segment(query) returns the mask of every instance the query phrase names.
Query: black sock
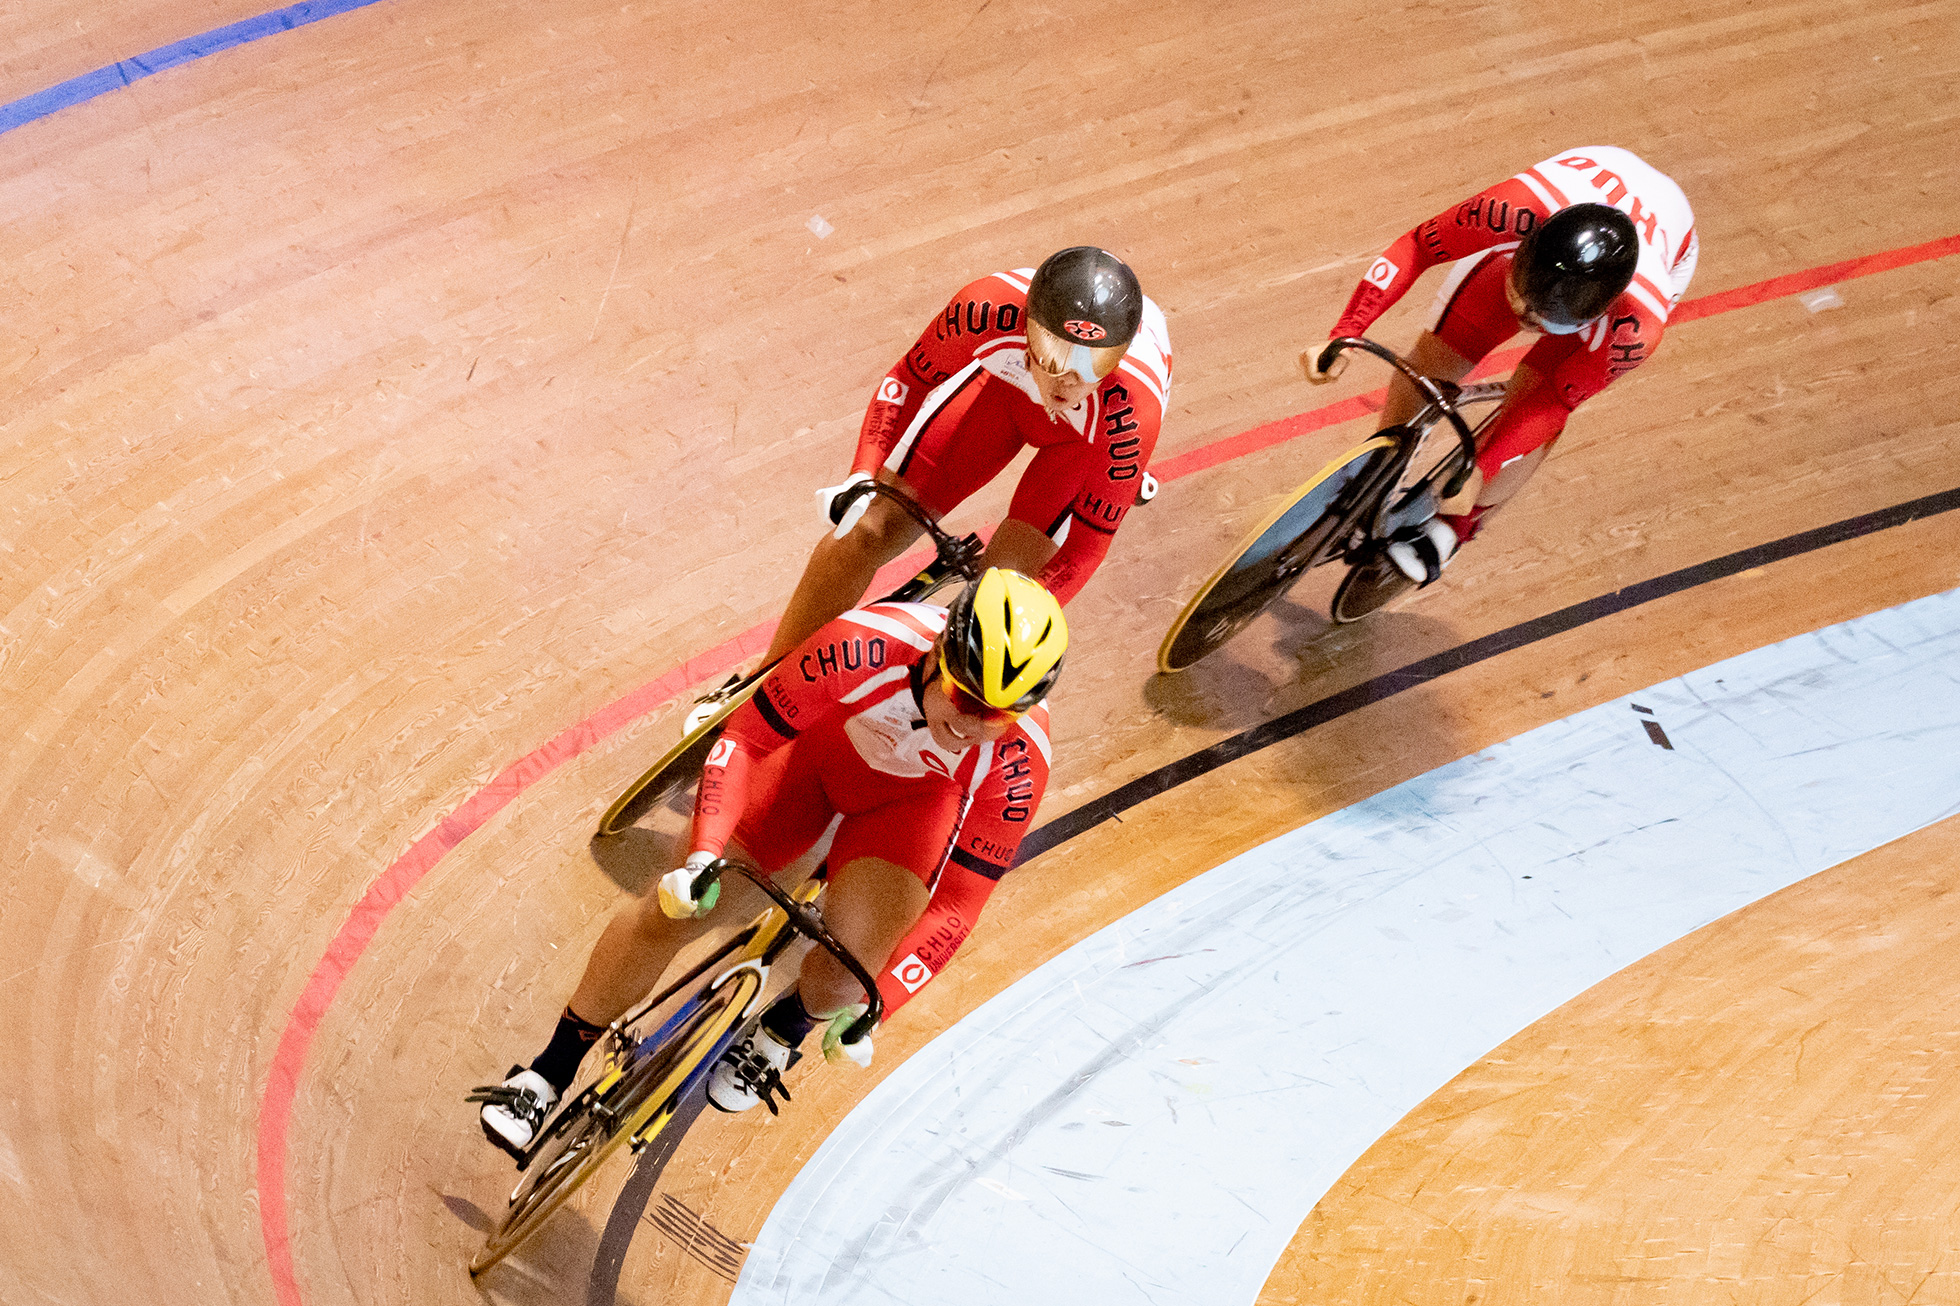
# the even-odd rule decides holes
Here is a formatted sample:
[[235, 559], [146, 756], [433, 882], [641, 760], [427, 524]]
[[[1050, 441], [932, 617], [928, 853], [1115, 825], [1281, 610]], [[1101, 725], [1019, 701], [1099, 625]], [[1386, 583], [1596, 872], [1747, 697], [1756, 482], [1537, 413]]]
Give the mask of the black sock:
[[786, 1046], [795, 1049], [819, 1022], [808, 1012], [797, 990], [791, 989], [766, 1010], [761, 1019], [761, 1025]]
[[561, 1016], [548, 1046], [530, 1065], [531, 1069], [547, 1080], [562, 1096], [573, 1081], [585, 1053], [604, 1032], [606, 1027], [588, 1022], [574, 1014], [568, 1005]]

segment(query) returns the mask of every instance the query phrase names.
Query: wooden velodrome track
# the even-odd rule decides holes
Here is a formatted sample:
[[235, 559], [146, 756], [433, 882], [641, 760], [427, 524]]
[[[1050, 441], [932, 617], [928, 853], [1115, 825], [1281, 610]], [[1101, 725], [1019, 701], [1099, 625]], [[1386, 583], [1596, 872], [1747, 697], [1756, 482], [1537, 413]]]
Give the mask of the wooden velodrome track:
[[[1169, 316], [1178, 369], [1158, 464], [1189, 455], [1077, 604], [1046, 820], [1217, 740], [1390, 669], [1641, 580], [1960, 485], [1960, 260], [1925, 247], [1960, 231], [1960, 5], [1950, 2], [1551, 6], [1167, 3], [766, 6], [386, 0], [170, 70], [1, 134], [0, 567], [0, 1303], [451, 1303], [481, 1299], [462, 1268], [510, 1177], [460, 1096], [539, 1044], [607, 911], [658, 868], [651, 852], [595, 859], [586, 838], [602, 806], [675, 733], [681, 690], [780, 609], [817, 529], [810, 491], [839, 478], [872, 384], [957, 285], [1078, 242], [1122, 252]], [[1949, 820], [1762, 902], [1600, 986], [1479, 1062], [1380, 1141], [1302, 1226], [1263, 1302], [1921, 1303], [1959, 1300], [1960, 947], [1949, 897], [1960, 828]], [[1695, 204], [1704, 251], [1691, 299], [1757, 286], [1672, 329], [1656, 360], [1582, 409], [1553, 460], [1436, 589], [1355, 629], [1324, 628], [1325, 578], [1189, 675], [1152, 678], [1155, 644], [1190, 589], [1277, 496], [1366, 429], [1358, 420], [1240, 454], [1217, 442], [1378, 386], [1365, 362], [1329, 393], [1295, 371], [1376, 251], [1416, 220], [1559, 147], [1625, 144], [1677, 177]], [[723, 1238], [750, 1240], [797, 1166], [880, 1074], [1032, 966], [1174, 885], [1305, 821], [1539, 724], [1742, 651], [1956, 585], [1955, 518], [1934, 516], [1710, 583], [1458, 671], [1187, 783], [1075, 838], [1009, 878], [959, 965], [882, 1034], [872, 1075], [806, 1073], [784, 1118], [704, 1119], [669, 1165], [662, 1191]], [[0, 103], [263, 11], [251, 0], [48, 2], [0, 13]], [[495, 1301], [583, 1301], [622, 1168], [480, 1292]], [[607, 1283], [628, 1303], [725, 1301], [727, 1278], [644, 1225]], [[1780, 278], [1899, 249], [1919, 255], [1833, 277], [1842, 305], [1812, 312]], [[1405, 345], [1430, 297], [1425, 283], [1379, 329]], [[978, 526], [1005, 506], [1003, 485], [954, 519]]]

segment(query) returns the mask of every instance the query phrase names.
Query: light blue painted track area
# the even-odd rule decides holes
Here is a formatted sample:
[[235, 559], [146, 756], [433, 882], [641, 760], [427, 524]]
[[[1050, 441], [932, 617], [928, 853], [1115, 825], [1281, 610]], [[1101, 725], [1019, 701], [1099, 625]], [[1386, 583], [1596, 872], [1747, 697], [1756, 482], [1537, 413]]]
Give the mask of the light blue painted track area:
[[189, 61], [377, 3], [381, 0], [308, 0], [258, 16], [233, 23], [78, 76], [40, 92], [0, 105], [0, 134]]
[[1960, 591], [1949, 592], [1753, 652], [1517, 737], [1304, 827], [1195, 879], [1031, 973], [906, 1062], [841, 1124], [791, 1186], [757, 1238], [732, 1303], [840, 1303], [1252, 1303], [1301, 1221], [1342, 1172], [1401, 1117], [1480, 1057], [1582, 991], [1668, 943], [1762, 897], [1960, 810]]

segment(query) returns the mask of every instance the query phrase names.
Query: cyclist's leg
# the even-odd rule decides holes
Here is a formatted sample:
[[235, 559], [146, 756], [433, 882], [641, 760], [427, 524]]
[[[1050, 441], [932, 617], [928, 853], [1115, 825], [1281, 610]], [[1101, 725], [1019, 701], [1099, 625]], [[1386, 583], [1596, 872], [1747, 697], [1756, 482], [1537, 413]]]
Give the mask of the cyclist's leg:
[[[955, 791], [934, 789], [844, 817], [828, 853], [829, 880], [823, 901], [824, 919], [832, 931], [875, 976], [886, 963], [892, 950], [916, 924], [928, 904], [932, 880], [947, 854], [961, 809], [961, 796]], [[805, 956], [797, 983], [762, 1019], [786, 1045], [794, 1047], [815, 1023], [815, 1017], [864, 1000], [858, 981], [828, 953], [818, 948]]]
[[[1438, 293], [1429, 325], [1409, 355], [1412, 365], [1423, 374], [1441, 381], [1461, 382], [1490, 351], [1519, 331], [1504, 288], [1511, 261], [1509, 252], [1486, 251], [1459, 261]], [[1479, 513], [1474, 507], [1484, 479], [1481, 457], [1458, 494], [1440, 504], [1436, 518], [1398, 529], [1387, 553], [1401, 573], [1423, 584], [1435, 580], [1460, 544], [1474, 534]], [[1399, 374], [1393, 379], [1381, 426], [1406, 422], [1423, 403], [1415, 387]]]
[[[879, 568], [901, 555], [924, 532], [899, 506], [881, 498], [872, 499], [858, 523], [840, 540], [827, 529], [813, 550], [764, 657], [763, 666], [775, 662], [827, 622], [853, 607], [868, 589]], [[876, 479], [896, 486], [917, 499], [915, 488], [903, 478], [881, 469]]]
[[[707, 931], [705, 922], [670, 920], [660, 908], [656, 885], [615, 911], [592, 950], [580, 980], [543, 1050], [526, 1066], [514, 1067], [502, 1087], [523, 1090], [533, 1100], [520, 1108], [487, 1099], [482, 1114], [485, 1130], [510, 1151], [529, 1146], [546, 1114], [575, 1081], [582, 1060], [606, 1028], [651, 992], [682, 949]], [[762, 867], [775, 872], [805, 853], [822, 836], [834, 814], [811, 761], [798, 766], [800, 750], [792, 745], [759, 762], [751, 773], [750, 796], [734, 840]], [[723, 886], [724, 908], [737, 914], [755, 911], [766, 899], [741, 876], [728, 876]]]
[[[1440, 337], [1426, 328], [1420, 333], [1414, 346], [1406, 356], [1413, 366], [1423, 374], [1437, 380], [1459, 382], [1472, 370], [1477, 360], [1465, 357]], [[1389, 383], [1389, 391], [1378, 421], [1377, 430], [1405, 422], [1421, 407], [1422, 399], [1414, 385], [1397, 372]]]
[[[932, 879], [946, 857], [961, 812], [962, 795], [956, 790], [934, 788], [844, 819], [830, 848], [831, 881], [825, 892], [824, 918], [836, 935], [875, 976], [885, 965], [891, 952], [925, 911]], [[832, 955], [817, 949], [806, 956], [798, 983], [812, 1012], [830, 1011], [865, 999], [859, 983]]]
[[1487, 513], [1512, 498], [1531, 477], [1562, 433], [1570, 412], [1550, 379], [1560, 362], [1581, 347], [1579, 336], [1546, 336], [1520, 362], [1509, 383], [1503, 406], [1481, 434], [1476, 476], [1457, 499], [1446, 505], [1460, 540], [1469, 540]]
[[[1509, 255], [1486, 251], [1459, 260], [1439, 291], [1427, 325], [1407, 357], [1418, 372], [1437, 380], [1460, 383], [1484, 356], [1519, 330], [1503, 290], [1510, 263]], [[1398, 373], [1392, 379], [1378, 429], [1404, 422], [1415, 413], [1423, 401], [1414, 386]]]
[[[660, 909], [657, 892], [652, 887], [616, 911], [594, 948], [581, 979], [568, 1004], [567, 1015], [601, 1028], [624, 1014], [652, 990], [680, 950], [708, 929], [704, 922], [671, 920]], [[774, 871], [795, 860], [820, 838], [834, 814], [813, 774], [796, 766], [798, 750], [793, 745], [762, 760], [751, 774], [750, 798], [734, 841], [763, 868]], [[736, 917], [762, 901], [761, 895], [737, 876], [724, 880], [723, 898]]]
[[[857, 856], [832, 869], [825, 893], [824, 920], [834, 935], [876, 975], [893, 949], [908, 934], [924, 912], [931, 894], [913, 869], [876, 856]], [[860, 984], [829, 952], [813, 950], [805, 956], [797, 987], [807, 1010], [817, 1015], [866, 1000]]]
[[[1106, 448], [1078, 440], [1041, 447], [1020, 478], [1008, 514], [988, 546], [987, 565], [1006, 566], [1040, 580], [1064, 604], [1072, 600], [1108, 553], [1113, 532], [1134, 499], [1134, 489], [1126, 485], [1092, 483], [1110, 466]], [[1106, 517], [1092, 524], [1074, 509], [1085, 496], [1091, 498]]]
[[[827, 928], [875, 977], [886, 965], [893, 948], [908, 936], [928, 907], [930, 878], [946, 856], [962, 805], [959, 791], [933, 789], [844, 817], [831, 844], [822, 913]], [[728, 1050], [709, 1076], [708, 1101], [724, 1111], [740, 1112], [765, 1103], [774, 1113], [776, 1096], [788, 1097], [781, 1075], [797, 1062], [800, 1045], [819, 1024], [865, 999], [860, 983], [821, 947], [806, 954], [796, 983], [770, 1005], [743, 1039]]]
[[[999, 523], [981, 560], [981, 566], [1006, 568], [1037, 578], [1041, 571], [1055, 555], [1059, 547], [1049, 533], [1021, 518], [1010, 515]], [[1061, 520], [1065, 525], [1067, 518], [1065, 513]]]
[[[942, 407], [898, 445], [876, 476], [899, 487], [936, 517], [941, 516], [998, 473], [1020, 448], [1020, 440], [994, 412], [1004, 386], [985, 376]], [[827, 530], [819, 540], [765, 654], [765, 662], [778, 659], [826, 623], [861, 602], [878, 569], [901, 555], [923, 532], [897, 505], [875, 498], [858, 524], [840, 540]]]

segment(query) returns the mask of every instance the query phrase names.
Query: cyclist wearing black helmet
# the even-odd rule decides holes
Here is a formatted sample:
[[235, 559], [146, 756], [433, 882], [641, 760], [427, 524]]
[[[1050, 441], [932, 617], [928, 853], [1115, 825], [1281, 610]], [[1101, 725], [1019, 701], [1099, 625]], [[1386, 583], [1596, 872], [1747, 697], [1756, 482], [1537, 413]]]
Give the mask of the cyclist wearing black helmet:
[[[1431, 320], [1409, 357], [1430, 377], [1459, 382], [1495, 347], [1520, 330], [1540, 334], [1517, 367], [1498, 415], [1481, 434], [1477, 472], [1462, 494], [1429, 522], [1400, 531], [1388, 555], [1411, 580], [1427, 585], [1475, 531], [1484, 515], [1516, 493], [1549, 451], [1576, 406], [1650, 357], [1695, 268], [1698, 250], [1691, 207], [1675, 182], [1627, 150], [1599, 145], [1563, 152], [1464, 201], [1407, 233], [1373, 262], [1329, 337], [1359, 336], [1430, 267], [1457, 260], [1439, 294]], [[1414, 387], [1397, 377], [1382, 415], [1383, 427], [1407, 418], [1419, 405]], [[1344, 354], [1330, 373], [1316, 372], [1317, 347], [1301, 356], [1309, 381], [1331, 381], [1345, 366]]]
[[[936, 516], [942, 516], [996, 476], [1027, 445], [1037, 449], [988, 548], [985, 562], [1034, 576], [1064, 604], [1077, 594], [1109, 550], [1111, 539], [1131, 505], [1149, 497], [1146, 469], [1165, 411], [1173, 361], [1164, 318], [1124, 261], [1102, 248], [1079, 246], [1059, 251], [1036, 268], [994, 274], [962, 288], [879, 384], [866, 411], [850, 478], [818, 493], [825, 507], [849, 485], [873, 477], [899, 486]], [[898, 557], [921, 533], [912, 520], [883, 499], [869, 498], [819, 540], [765, 658], [774, 659], [862, 599], [878, 568]]]

